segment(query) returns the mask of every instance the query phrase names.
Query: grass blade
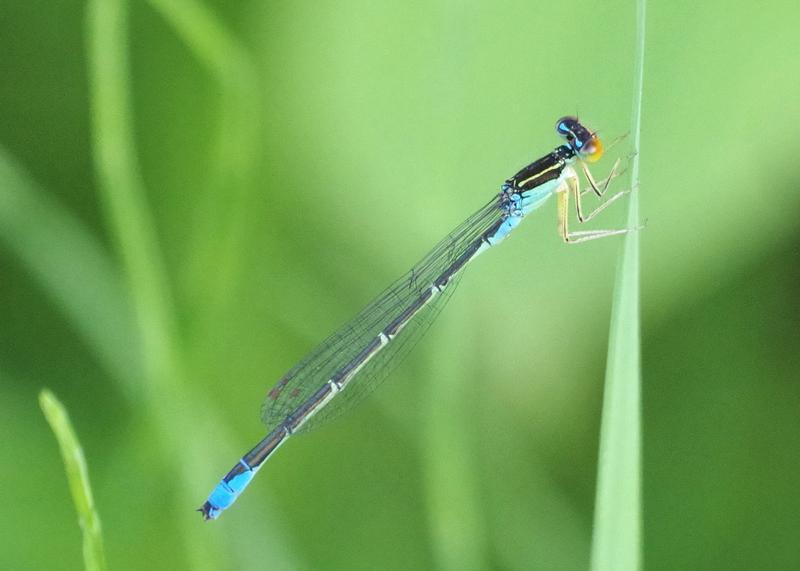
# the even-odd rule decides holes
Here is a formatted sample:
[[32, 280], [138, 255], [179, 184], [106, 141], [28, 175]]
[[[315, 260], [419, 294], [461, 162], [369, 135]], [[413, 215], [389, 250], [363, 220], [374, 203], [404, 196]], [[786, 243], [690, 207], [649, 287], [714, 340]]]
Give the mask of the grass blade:
[[[206, 474], [209, 442], [224, 441], [224, 429], [215, 409], [187, 388], [185, 368], [167, 270], [157, 238], [154, 218], [148, 206], [134, 142], [134, 125], [131, 101], [128, 29], [128, 2], [124, 0], [89, 0], [87, 7], [87, 38], [89, 58], [90, 97], [92, 107], [92, 133], [95, 167], [111, 230], [121, 254], [124, 272], [131, 293], [143, 346], [147, 410], [167, 453], [169, 476], [164, 482], [173, 489], [161, 491], [173, 499], [171, 508], [179, 510], [186, 554], [193, 569], [216, 569], [233, 566], [234, 557], [252, 556], [252, 551], [263, 547], [258, 541], [248, 541], [249, 549], [232, 550], [233, 542], [203, 526], [194, 510], [208, 494], [207, 482], [199, 481], [198, 475]], [[259, 561], [277, 568], [287, 568], [283, 551], [272, 547], [260, 556]], [[280, 532], [268, 526], [268, 520], [249, 527], [254, 536], [279, 538]]]
[[[198, 0], [149, 0], [149, 4], [159, 13], [218, 85], [220, 96], [220, 115], [217, 121], [215, 171], [211, 186], [202, 193], [194, 212], [192, 244], [194, 253], [188, 259], [184, 281], [192, 290], [192, 295], [207, 312], [216, 309], [231, 293], [236, 276], [241, 269], [245, 221], [248, 211], [248, 203], [253, 186], [251, 179], [258, 154], [260, 106], [256, 67], [249, 54], [237, 37], [229, 31], [214, 11]], [[211, 264], [218, 268], [211, 277], [206, 270]]]
[[[610, 328], [610, 335], [601, 429], [591, 563], [593, 571], [634, 570], [641, 568], [641, 432], [640, 387], [641, 383], [640, 348], [639, 231], [633, 231], [625, 235], [617, 270]], [[645, 21], [645, 0], [637, 0], [637, 34], [632, 125], [635, 155], [632, 161], [631, 191], [627, 223], [629, 228], [639, 228], [638, 202], [640, 127], [643, 84]]]
[[[87, 7], [87, 33], [94, 158], [101, 196], [104, 200], [110, 229], [117, 243], [136, 314], [143, 353], [144, 373], [143, 378], [148, 412], [167, 453], [171, 484], [176, 494], [174, 509], [179, 505], [188, 511], [202, 492], [195, 490], [191, 472], [200, 457], [194, 453], [203, 444], [195, 439], [188, 407], [192, 397], [185, 392], [183, 366], [179, 358], [177, 328], [167, 272], [157, 238], [154, 219], [147, 203], [134, 142], [128, 50], [128, 2], [124, 0], [89, 0]], [[197, 528], [184, 517], [184, 548], [194, 568], [219, 568], [214, 543], [201, 538]]]
[[95, 168], [110, 224], [110, 229], [117, 243], [135, 307], [144, 344], [143, 348], [148, 388], [152, 390], [154, 382], [162, 387], [177, 382], [175, 348], [173, 347], [175, 327], [166, 273], [157, 242], [154, 219], [145, 201], [144, 186], [139, 172], [135, 149], [130, 97], [127, 25], [127, 2], [123, 0], [89, 0], [88, 5], [88, 44], [90, 89]]
[[126, 395], [136, 399], [141, 396], [138, 382], [141, 376], [140, 357], [133, 313], [117, 268], [105, 248], [86, 226], [33, 181], [13, 157], [0, 146], [0, 237], [39, 283], [42, 289], [68, 317], [72, 325], [92, 349], [111, 377], [120, 383]]
[[83, 535], [83, 554], [86, 569], [90, 571], [101, 571], [106, 569], [106, 564], [100, 518], [95, 508], [86, 461], [79, 441], [73, 429], [66, 410], [59, 400], [49, 390], [45, 389], [38, 394], [40, 407], [58, 442], [71, 493]]

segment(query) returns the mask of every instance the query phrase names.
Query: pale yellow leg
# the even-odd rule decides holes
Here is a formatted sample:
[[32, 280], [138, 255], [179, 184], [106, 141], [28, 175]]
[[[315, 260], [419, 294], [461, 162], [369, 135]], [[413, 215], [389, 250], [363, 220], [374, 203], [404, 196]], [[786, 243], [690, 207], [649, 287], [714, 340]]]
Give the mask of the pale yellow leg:
[[557, 193], [558, 226], [559, 232], [565, 243], [572, 244], [593, 240], [610, 236], [625, 234], [629, 229], [598, 230], [570, 232], [568, 226], [568, 219], [570, 194], [575, 198], [579, 222], [585, 222], [601, 211], [628, 191], [619, 192], [601, 205], [587, 216], [583, 217], [580, 204], [581, 195], [578, 176], [570, 176], [565, 179], [566, 188], [560, 189]]
[[576, 193], [575, 198], [578, 221], [584, 223], [590, 220], [597, 214], [602, 211], [614, 202], [624, 195], [628, 194], [630, 190], [624, 190], [619, 192], [618, 192], [602, 203], [600, 205], [587, 215], [583, 215], [581, 205], [580, 194]]
[[[606, 208], [615, 201], [625, 194], [629, 192], [628, 190], [620, 191], [604, 202], [594, 210], [587, 215], [583, 214], [581, 198], [583, 193], [577, 190], [573, 192], [576, 206], [576, 210], [578, 221], [582, 223], [589, 221], [597, 214]], [[606, 179], [606, 183], [602, 190], [598, 192], [598, 196], [602, 197], [607, 189], [611, 180], [617, 176], [616, 171], [620, 161], [617, 159], [609, 175]], [[588, 180], [594, 185], [594, 182], [588, 169], [584, 163], [582, 163], [583, 168]]]
[[590, 185], [589, 187], [581, 190], [581, 196], [594, 191], [598, 196], [602, 196], [609, 186], [612, 180], [621, 176], [627, 172], [627, 165], [635, 155], [635, 152], [626, 157], [626, 166], [620, 170], [619, 167], [621, 161], [620, 157], [616, 160], [608, 176], [600, 181], [595, 182], [593, 177], [589, 171], [588, 166], [584, 163], [581, 164], [582, 169]]

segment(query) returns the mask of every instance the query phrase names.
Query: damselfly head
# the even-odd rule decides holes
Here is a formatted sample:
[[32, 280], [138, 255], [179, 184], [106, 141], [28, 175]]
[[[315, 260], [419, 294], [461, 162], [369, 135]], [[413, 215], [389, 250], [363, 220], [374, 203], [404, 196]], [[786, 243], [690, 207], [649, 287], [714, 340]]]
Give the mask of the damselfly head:
[[577, 117], [569, 116], [565, 116], [558, 120], [556, 124], [556, 130], [558, 134], [565, 138], [568, 144], [580, 157], [588, 162], [595, 162], [602, 156], [604, 149], [603, 145], [596, 133], [591, 131], [581, 124]]

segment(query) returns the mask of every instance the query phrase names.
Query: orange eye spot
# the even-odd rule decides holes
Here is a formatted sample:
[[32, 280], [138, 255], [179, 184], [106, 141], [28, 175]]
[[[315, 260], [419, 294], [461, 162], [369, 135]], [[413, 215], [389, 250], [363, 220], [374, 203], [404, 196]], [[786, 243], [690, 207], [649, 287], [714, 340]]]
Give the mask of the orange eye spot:
[[599, 138], [595, 138], [591, 142], [586, 144], [582, 150], [584, 157], [587, 162], [595, 162], [601, 158], [604, 152], [604, 148], [602, 143]]

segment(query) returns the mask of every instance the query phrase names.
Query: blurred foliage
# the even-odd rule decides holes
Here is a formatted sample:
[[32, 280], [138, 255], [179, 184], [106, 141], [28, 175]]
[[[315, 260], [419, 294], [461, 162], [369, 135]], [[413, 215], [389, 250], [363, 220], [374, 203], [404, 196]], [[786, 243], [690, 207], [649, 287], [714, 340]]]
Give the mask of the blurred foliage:
[[[412, 2], [126, 2], [118, 0], [130, 69], [115, 69], [131, 101], [133, 159], [156, 250], [148, 254], [166, 282], [163, 311], [174, 326], [167, 341], [149, 336], [119, 230], [129, 219], [113, 218], [93, 115], [97, 102], [89, 49], [98, 39], [83, 2], [6, 1], [0, 7], [0, 398], [0, 460], [6, 492], [0, 547], [0, 569], [81, 568], [81, 538], [56, 447], [36, 403], [39, 389], [49, 385], [65, 402], [87, 455], [110, 568], [449, 568], [582, 569], [588, 566], [599, 414], [615, 252], [614, 239], [567, 249], [556, 238], [551, 205], [530, 219], [506, 245], [475, 263], [428, 337], [382, 389], [340, 421], [290, 443], [222, 520], [205, 525], [193, 510], [240, 454], [263, 435], [257, 416], [261, 398], [280, 375], [484, 201], [512, 171], [556, 145], [552, 124], [561, 115], [577, 112], [609, 140], [626, 131], [632, 87], [633, 6], [626, 3]], [[794, 39], [800, 6], [788, 0], [759, 4], [672, 2], [649, 6], [641, 162], [642, 257], [645, 567], [649, 569], [795, 569], [800, 567], [798, 373], [798, 177], [791, 163], [800, 115], [800, 59]], [[173, 347], [181, 377], [158, 380], [147, 365], [152, 345]], [[597, 224], [621, 225], [623, 210], [615, 208]]]

